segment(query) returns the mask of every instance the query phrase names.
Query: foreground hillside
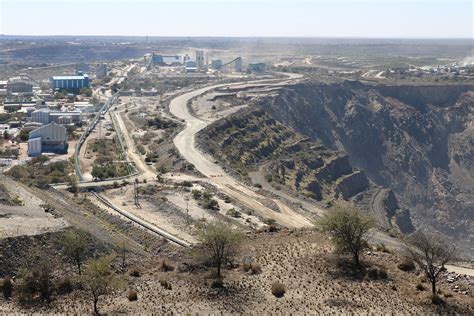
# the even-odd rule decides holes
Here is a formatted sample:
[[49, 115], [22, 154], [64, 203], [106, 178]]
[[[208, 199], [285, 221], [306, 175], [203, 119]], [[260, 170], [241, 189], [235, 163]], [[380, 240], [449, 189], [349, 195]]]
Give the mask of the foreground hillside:
[[[431, 304], [429, 296], [428, 285], [417, 272], [403, 272], [396, 267], [404, 258], [385, 251], [372, 251], [363, 256], [365, 268], [356, 273], [352, 272], [349, 262], [333, 254], [333, 248], [327, 237], [315, 231], [305, 230], [284, 230], [277, 232], [267, 232], [253, 233], [244, 239], [234, 265], [224, 272], [224, 288], [212, 288], [212, 273], [196, 260], [191, 250], [180, 249], [167, 246], [165, 252], [149, 259], [137, 260], [130, 270], [126, 287], [100, 300], [100, 310], [104, 313], [128, 313], [132, 314], [155, 313], [198, 313], [205, 314], [228, 313], [249, 313], [253, 314], [272, 313], [282, 314], [295, 313], [364, 313], [430, 314], [441, 312], [473, 313], [474, 300], [472, 290], [467, 290], [469, 279], [460, 278], [456, 283], [445, 283], [445, 275], [439, 292], [446, 304], [440, 305]], [[0, 299], [0, 313], [29, 312], [86, 314], [91, 311], [91, 301], [88, 295], [80, 290], [76, 290], [71, 293], [55, 296], [50, 304], [21, 307], [15, 299], [11, 302]], [[272, 295], [271, 288], [277, 281], [285, 287], [284, 295], [278, 298]], [[138, 293], [138, 300], [129, 302], [127, 295], [129, 288]], [[242, 263], [248, 263], [248, 272], [242, 269]], [[165, 261], [167, 269], [162, 269]]]

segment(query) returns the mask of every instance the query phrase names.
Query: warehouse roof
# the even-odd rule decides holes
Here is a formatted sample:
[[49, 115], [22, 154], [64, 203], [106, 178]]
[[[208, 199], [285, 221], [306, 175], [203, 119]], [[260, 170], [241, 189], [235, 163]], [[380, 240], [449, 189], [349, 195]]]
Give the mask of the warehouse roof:
[[85, 74], [83, 75], [78, 75], [60, 76], [52, 76], [52, 79], [55, 80], [72, 80], [83, 79], [89, 75]]

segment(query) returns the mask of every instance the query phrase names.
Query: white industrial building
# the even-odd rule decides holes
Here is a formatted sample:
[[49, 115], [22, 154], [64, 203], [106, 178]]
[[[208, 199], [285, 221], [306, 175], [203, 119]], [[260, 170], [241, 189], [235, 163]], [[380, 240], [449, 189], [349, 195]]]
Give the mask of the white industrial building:
[[45, 125], [50, 123], [50, 112], [52, 112], [48, 109], [40, 109], [33, 111], [31, 114], [31, 118], [32, 122], [34, 122], [41, 123]]
[[82, 115], [80, 111], [52, 111], [48, 109], [39, 109], [31, 112], [31, 121], [34, 122], [41, 123], [45, 125], [53, 122], [61, 124], [80, 124], [82, 120]]
[[55, 123], [52, 123], [34, 130], [29, 133], [28, 148], [28, 156], [36, 156], [40, 155], [45, 152], [48, 152], [62, 154], [67, 153], [68, 144], [67, 143], [67, 135], [66, 128], [62, 126]]

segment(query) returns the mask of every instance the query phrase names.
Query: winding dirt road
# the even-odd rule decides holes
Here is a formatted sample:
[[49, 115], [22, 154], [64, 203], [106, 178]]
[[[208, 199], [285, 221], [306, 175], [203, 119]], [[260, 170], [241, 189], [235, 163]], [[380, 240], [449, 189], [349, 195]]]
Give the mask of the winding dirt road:
[[[296, 74], [291, 74], [288, 79], [266, 80], [264, 84], [261, 80], [244, 83], [223, 84], [206, 87], [189, 92], [172, 99], [170, 103], [170, 112], [175, 116], [185, 121], [186, 125], [185, 129], [178, 134], [173, 141], [175, 145], [183, 157], [205, 176], [220, 190], [261, 215], [266, 218], [272, 218], [282, 225], [288, 227], [296, 228], [313, 226], [312, 222], [283, 203], [279, 200], [273, 199], [273, 200], [259, 194], [256, 191], [237, 181], [225, 172], [219, 165], [215, 163], [213, 158], [198, 150], [195, 145], [195, 137], [198, 132], [213, 122], [211, 121], [198, 118], [194, 116], [189, 112], [187, 104], [192, 99], [216, 88], [227, 87], [250, 87], [264, 85], [280, 85], [292, 82], [294, 80], [302, 77]], [[267, 201], [271, 200], [279, 207], [279, 211], [273, 210], [264, 205], [261, 201]]]

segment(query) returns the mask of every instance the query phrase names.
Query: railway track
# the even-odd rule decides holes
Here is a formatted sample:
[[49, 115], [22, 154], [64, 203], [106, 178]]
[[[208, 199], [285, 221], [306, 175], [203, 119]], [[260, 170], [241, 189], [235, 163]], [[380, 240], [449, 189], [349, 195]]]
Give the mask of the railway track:
[[101, 203], [117, 212], [130, 220], [146, 229], [151, 231], [156, 234], [157, 234], [166, 239], [178, 245], [185, 247], [190, 247], [191, 244], [153, 225], [149, 223], [126, 211], [120, 209], [115, 206], [103, 196], [95, 192], [91, 192]]

